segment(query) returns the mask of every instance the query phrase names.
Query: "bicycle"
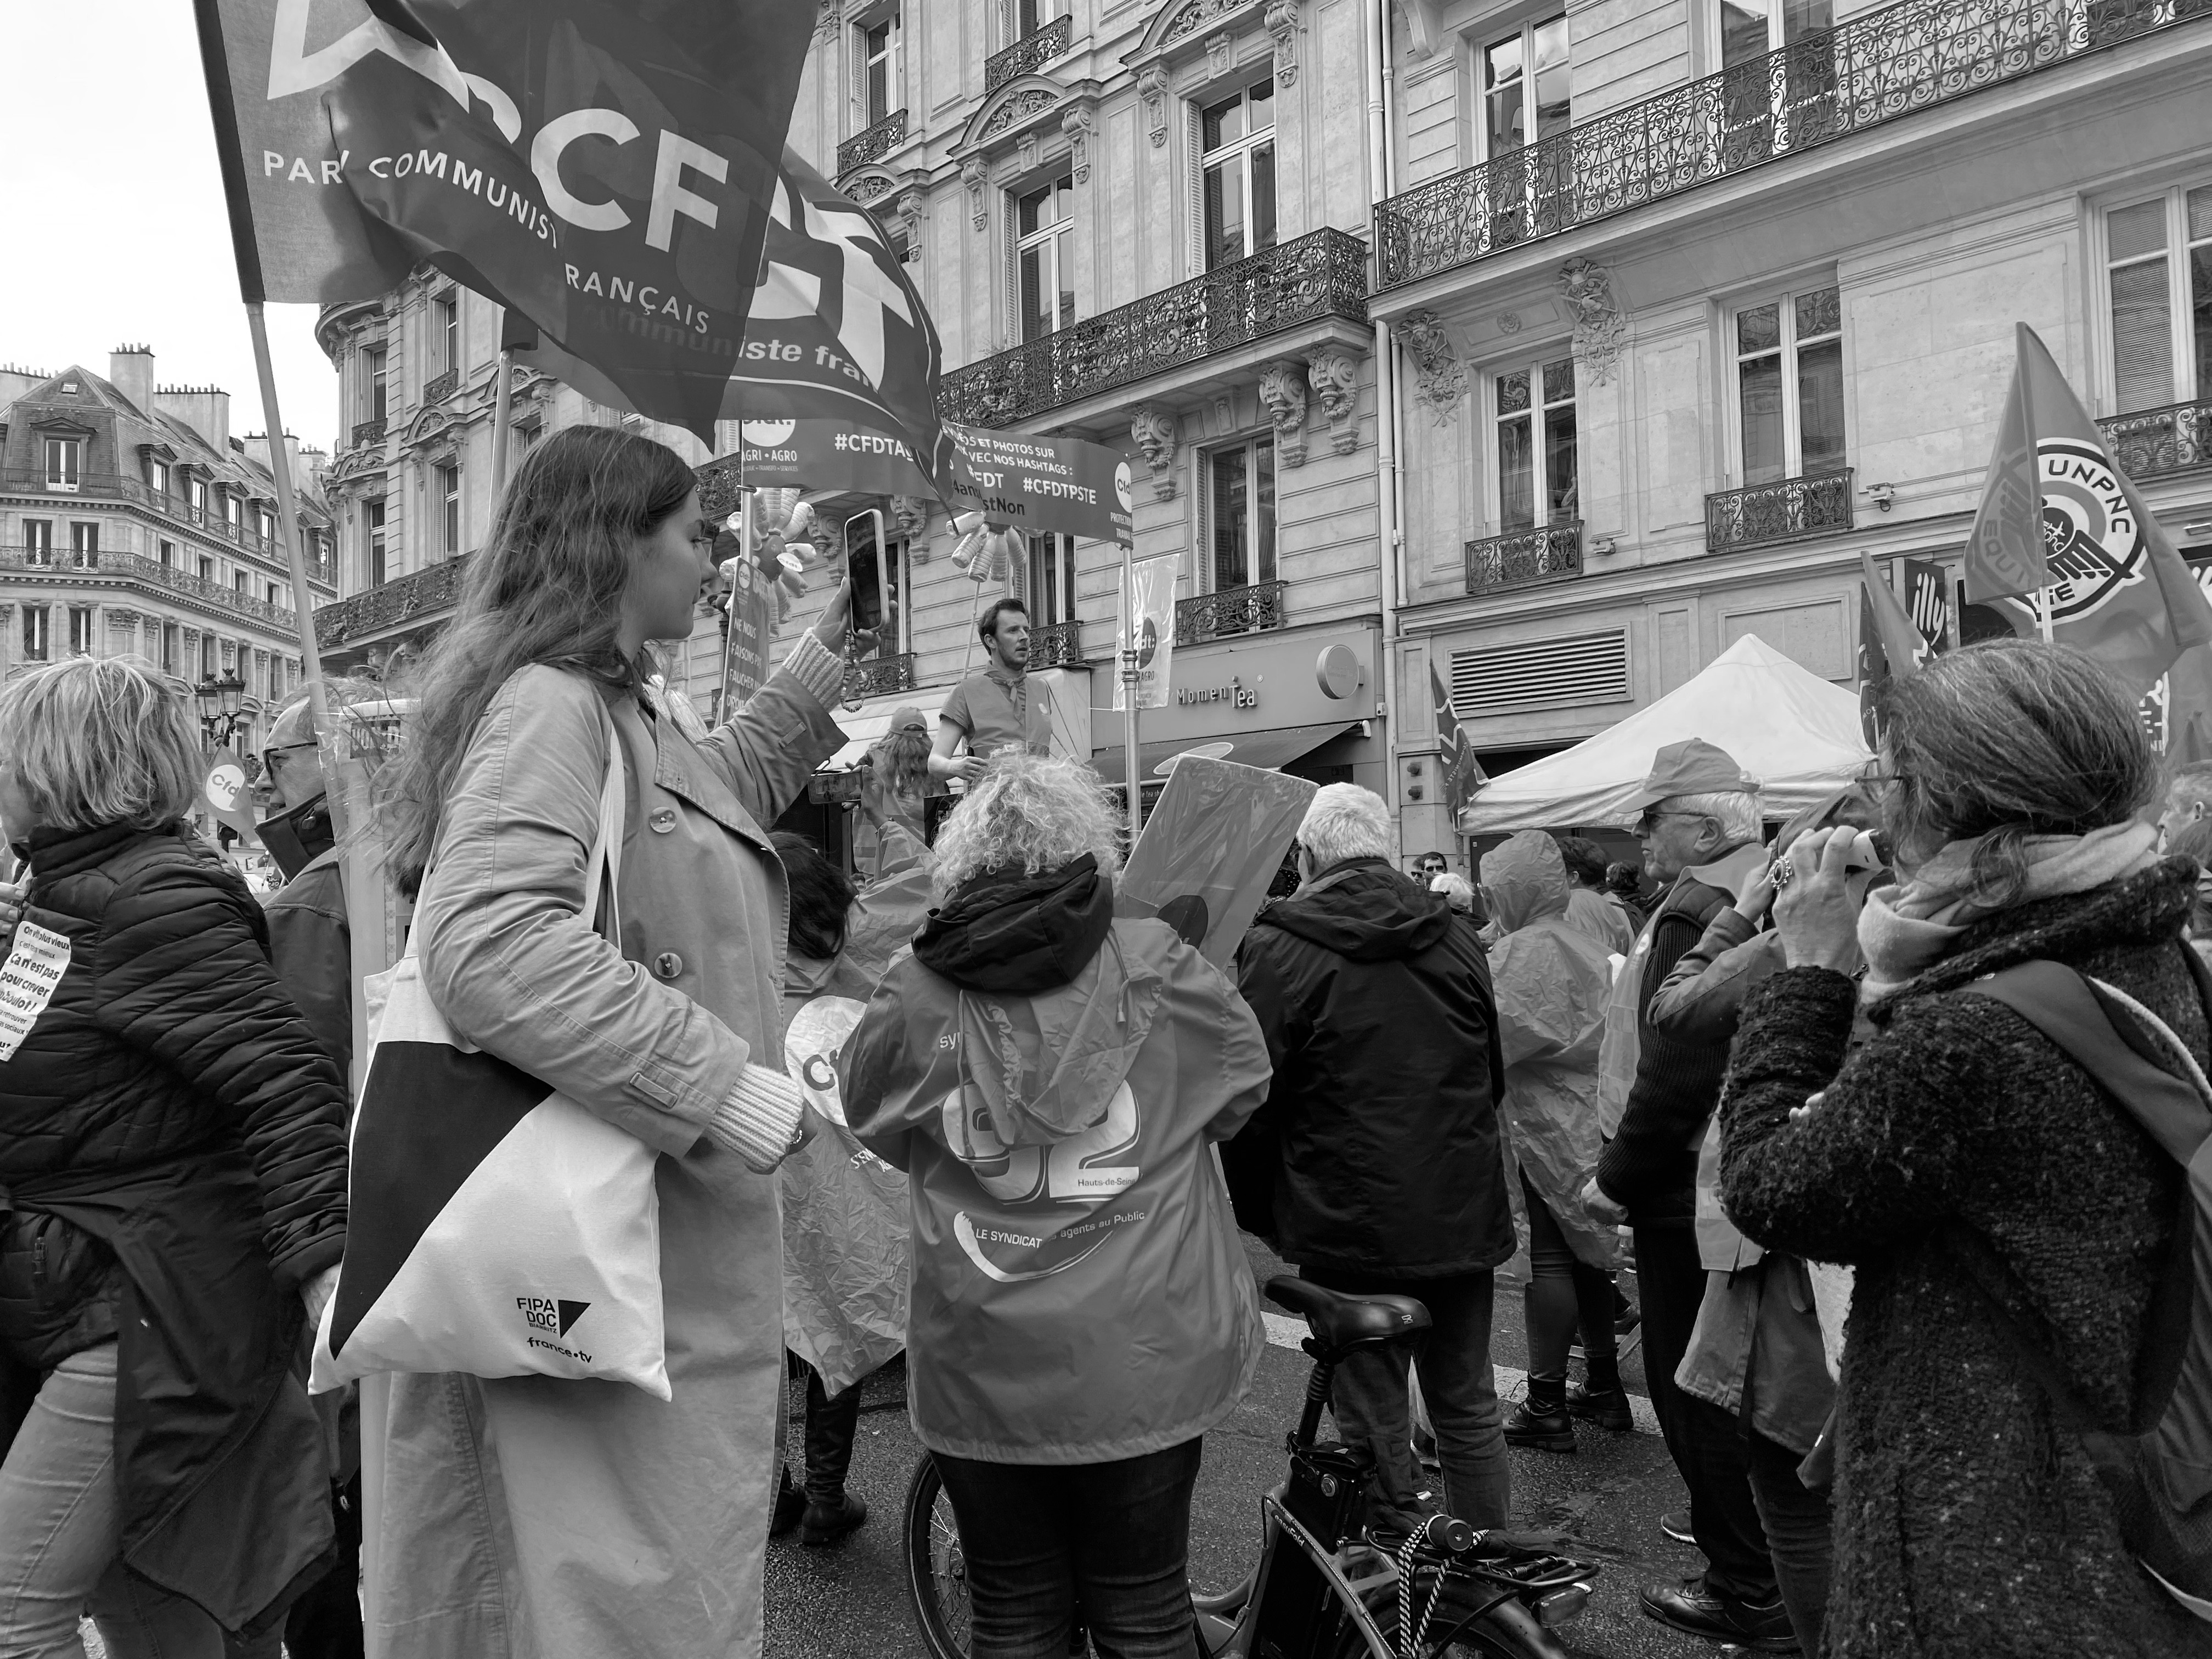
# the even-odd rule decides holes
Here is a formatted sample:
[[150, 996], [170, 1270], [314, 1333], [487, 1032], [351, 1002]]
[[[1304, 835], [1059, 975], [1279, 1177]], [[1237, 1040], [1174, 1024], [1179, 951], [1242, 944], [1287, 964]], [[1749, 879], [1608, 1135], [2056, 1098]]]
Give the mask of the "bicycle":
[[[1267, 1281], [1268, 1298], [1306, 1318], [1310, 1334], [1300, 1346], [1314, 1360], [1297, 1426], [1285, 1438], [1291, 1464], [1286, 1482], [1261, 1497], [1263, 1531], [1261, 1559], [1241, 1583], [1217, 1595], [1193, 1592], [1200, 1651], [1205, 1659], [1435, 1659], [1455, 1650], [1492, 1659], [1567, 1659], [1554, 1632], [1581, 1614], [1601, 1566], [1553, 1552], [1549, 1540], [1475, 1531], [1452, 1517], [1437, 1515], [1408, 1537], [1371, 1532], [1365, 1516], [1376, 1480], [1370, 1453], [1316, 1438], [1336, 1368], [1351, 1353], [1407, 1341], [1431, 1326], [1426, 1309], [1408, 1297], [1344, 1295], [1287, 1275]], [[935, 1659], [969, 1659], [967, 1586], [957, 1527], [932, 1458], [926, 1452], [909, 1481], [902, 1514], [908, 1589], [923, 1638]], [[1080, 1630], [1071, 1652], [1084, 1651]]]

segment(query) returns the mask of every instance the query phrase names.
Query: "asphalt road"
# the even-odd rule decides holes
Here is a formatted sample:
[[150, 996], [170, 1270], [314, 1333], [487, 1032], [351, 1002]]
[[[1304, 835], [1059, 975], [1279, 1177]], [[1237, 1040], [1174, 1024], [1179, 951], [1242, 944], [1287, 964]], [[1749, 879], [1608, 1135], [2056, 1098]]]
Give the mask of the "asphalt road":
[[[1710, 1659], [1719, 1649], [1656, 1624], [1637, 1608], [1639, 1584], [1676, 1581], [1702, 1569], [1702, 1557], [1660, 1532], [1661, 1512], [1686, 1506], [1685, 1492], [1655, 1431], [1616, 1434], [1581, 1425], [1576, 1455], [1511, 1450], [1515, 1524], [1565, 1532], [1575, 1553], [1606, 1564], [1589, 1608], [1567, 1633], [1571, 1651], [1587, 1659]], [[868, 1383], [849, 1486], [871, 1505], [870, 1521], [839, 1547], [806, 1548], [793, 1535], [769, 1542], [767, 1563], [767, 1642], [769, 1659], [874, 1659], [927, 1654], [909, 1613], [899, 1541], [900, 1501], [920, 1452], [903, 1413], [903, 1369], [896, 1365]], [[1192, 1577], [1201, 1587], [1221, 1587], [1243, 1577], [1256, 1549], [1259, 1495], [1283, 1479], [1282, 1435], [1294, 1424], [1310, 1365], [1302, 1354], [1271, 1343], [1248, 1399], [1232, 1418], [1208, 1435], [1193, 1513]], [[1525, 1369], [1519, 1277], [1500, 1273], [1494, 1364], [1516, 1374]], [[1632, 1393], [1644, 1391], [1639, 1354], [1631, 1353], [1623, 1371]], [[1261, 1249], [1248, 1239], [1259, 1273], [1276, 1270]], [[794, 1413], [793, 1443], [803, 1433]]]

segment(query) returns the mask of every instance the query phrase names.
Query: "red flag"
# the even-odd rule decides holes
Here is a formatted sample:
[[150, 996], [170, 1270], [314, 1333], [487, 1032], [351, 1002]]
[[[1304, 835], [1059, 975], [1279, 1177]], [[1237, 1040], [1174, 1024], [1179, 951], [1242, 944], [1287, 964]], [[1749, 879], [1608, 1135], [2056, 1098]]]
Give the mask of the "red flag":
[[1875, 611], [1871, 580], [1862, 586], [1862, 608], [1857, 657], [1860, 714], [1863, 738], [1869, 750], [1879, 747], [1881, 734], [1880, 707], [1882, 692], [1891, 678], [1890, 662], [1883, 645], [1882, 632]]
[[2035, 460], [2037, 432], [2031, 370], [2031, 341], [2040, 356], [2040, 343], [2024, 323], [2016, 325], [2016, 364], [2001, 417], [1981, 502], [1966, 544], [1966, 595], [1971, 604], [1998, 596], [2033, 593], [2048, 585]]
[[[2049, 606], [2052, 638], [2094, 655], [2138, 693], [2148, 690], [2185, 650], [2212, 641], [2212, 607], [2130, 480], [2119, 470], [2106, 441], [2035, 334], [2023, 325], [2012, 406], [2033, 406], [2042, 543], [2047, 564], [2041, 601]], [[2026, 588], [1988, 585], [1992, 567], [1978, 555], [1991, 545], [2011, 546], [2017, 533], [2009, 504], [1993, 515], [1994, 477], [1967, 547], [1967, 599], [2001, 612], [2021, 637], [2038, 637], [2037, 603]]]
[[630, 406], [711, 437], [724, 386], [742, 344], [781, 149], [814, 17], [786, 0], [195, 0], [244, 297], [327, 303], [377, 297], [424, 259], [523, 316], [622, 388]]
[[1432, 661], [1429, 669], [1441, 768], [1445, 785], [1445, 801], [1455, 818], [1488, 780], [1459, 725], [1450, 698]]

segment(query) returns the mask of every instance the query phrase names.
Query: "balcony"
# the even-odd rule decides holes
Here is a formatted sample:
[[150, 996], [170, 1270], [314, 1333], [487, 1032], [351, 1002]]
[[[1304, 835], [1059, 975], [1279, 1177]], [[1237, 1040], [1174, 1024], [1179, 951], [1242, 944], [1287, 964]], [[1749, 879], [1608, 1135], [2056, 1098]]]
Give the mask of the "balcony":
[[901, 108], [838, 145], [836, 154], [836, 174], [840, 179], [854, 169], [889, 153], [906, 138], [908, 111]]
[[1579, 521], [1517, 531], [1465, 544], [1466, 592], [1471, 595], [1567, 580], [1583, 574], [1583, 524]]
[[1030, 636], [1029, 668], [1035, 669], [1083, 666], [1080, 621], [1071, 620], [1033, 628]]
[[418, 621], [434, 619], [438, 612], [449, 611], [456, 602], [468, 556], [459, 556], [416, 572], [393, 579], [362, 592], [318, 610], [314, 616], [319, 646], [333, 648], [368, 634]]
[[2137, 482], [2212, 466], [2212, 398], [2101, 419], [2097, 423], [2122, 471]]
[[1667, 198], [2193, 18], [2212, 19], [2212, 0], [1904, 0], [1753, 60], [1616, 110], [1528, 146], [1399, 194], [1376, 207], [1379, 289], [1388, 289]]
[[1218, 638], [1282, 628], [1285, 624], [1287, 583], [1279, 580], [1225, 589], [1176, 602], [1176, 644], [1194, 645]]
[[386, 436], [386, 422], [381, 419], [356, 422], [351, 430], [351, 447], [357, 447], [382, 443]]
[[439, 403], [452, 396], [458, 388], [460, 381], [460, 371], [457, 368], [449, 368], [429, 379], [422, 389], [422, 398], [425, 403]]
[[912, 653], [878, 656], [848, 664], [842, 691], [847, 702], [908, 691], [915, 688], [915, 657]]
[[[0, 495], [65, 495], [76, 502], [101, 499], [138, 505], [210, 537], [226, 541], [289, 571], [289, 555], [278, 540], [263, 536], [210, 507], [197, 507], [187, 497], [154, 489], [144, 479], [131, 474], [81, 473], [73, 487], [52, 483], [40, 468], [0, 469]], [[311, 560], [311, 578], [327, 586], [331, 583], [322, 562]]]
[[1769, 483], [1706, 496], [1706, 544], [1709, 553], [1792, 543], [1853, 529], [1852, 469], [1845, 469]]
[[0, 573], [17, 573], [58, 579], [70, 583], [127, 586], [177, 597], [204, 608], [215, 609], [286, 634], [295, 629], [295, 612], [225, 586], [216, 582], [131, 553], [105, 550], [84, 553], [0, 547]]
[[1346, 232], [1326, 228], [1095, 317], [1086, 319], [943, 377], [938, 402], [945, 419], [999, 428], [1070, 402], [1136, 382], [1158, 373], [1321, 318], [1334, 317], [1366, 325], [1365, 244]]
[[1040, 70], [1043, 64], [1067, 51], [1072, 39], [1072, 18], [1065, 14], [1043, 28], [986, 58], [984, 94], [987, 97], [1019, 76]]

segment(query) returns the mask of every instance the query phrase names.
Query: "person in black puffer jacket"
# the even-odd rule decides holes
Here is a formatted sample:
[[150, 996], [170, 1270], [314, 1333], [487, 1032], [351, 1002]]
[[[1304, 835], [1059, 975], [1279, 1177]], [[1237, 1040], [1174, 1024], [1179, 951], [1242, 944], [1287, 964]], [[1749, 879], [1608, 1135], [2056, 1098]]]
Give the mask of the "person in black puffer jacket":
[[[1350, 1294], [1402, 1293], [1424, 1302], [1435, 1322], [1417, 1363], [1445, 1474], [1450, 1513], [1480, 1528], [1507, 1522], [1510, 1478], [1490, 1358], [1493, 1270], [1516, 1250], [1497, 1120], [1504, 1075], [1489, 969], [1475, 923], [1390, 867], [1389, 808], [1370, 790], [1335, 784], [1317, 792], [1298, 832], [1304, 883], [1292, 896], [1264, 907], [1238, 950], [1238, 986], [1261, 1023], [1275, 1074], [1267, 1102], [1248, 1132], [1279, 1146], [1272, 1204], [1279, 1249], [1308, 1279]], [[1404, 1356], [1363, 1352], [1337, 1370], [1334, 1407], [1346, 1440], [1374, 1450], [1382, 1486], [1376, 1522], [1385, 1532], [1412, 1522], [1428, 1507], [1412, 1449]]]
[[[2097, 1080], [2022, 1017], [1976, 990], [1977, 979], [2023, 961], [2050, 959], [2109, 982], [2156, 1014], [2203, 1063], [2212, 1038], [2179, 933], [2192, 896], [2193, 866], [2154, 857], [2154, 832], [2134, 816], [2154, 791], [2156, 770], [2130, 692], [2081, 653], [2026, 641], [1994, 641], [1943, 657], [1892, 685], [1877, 787], [1901, 883], [1852, 904], [1845, 882], [1846, 831], [1815, 832], [1792, 848], [1775, 914], [1787, 964], [1750, 996], [1739, 1024], [1722, 1110], [1721, 1199], [1742, 1232], [1767, 1247], [1856, 1267], [1839, 1385], [1832, 1574], [1825, 1659], [2179, 1659], [2212, 1653], [2212, 1632], [2167, 1598], [2130, 1556], [2110, 1498], [2078, 1437], [2061, 1429], [2012, 1332], [2030, 1332], [2103, 1428], [2138, 1433], [2166, 1405], [2152, 1387], [2185, 1330], [2151, 1316], [2170, 1253], [2190, 1238], [2181, 1170]], [[1856, 1009], [1875, 1028], [1846, 1060]], [[1846, 969], [1863, 949], [1868, 977], [1856, 986]]]
[[[88, 1608], [114, 1656], [273, 1655], [284, 1605], [328, 1566], [331, 1534], [325, 1459], [315, 1416], [290, 1367], [303, 1324], [328, 1300], [343, 1244], [345, 1096], [339, 1077], [270, 968], [266, 923], [246, 886], [180, 820], [194, 799], [200, 744], [190, 717], [159, 678], [128, 661], [79, 659], [32, 672], [0, 691], [0, 819], [29, 871], [0, 911], [15, 936], [16, 969], [0, 976], [0, 1005], [30, 1026], [0, 1071], [0, 1382], [10, 1407], [0, 1481], [0, 1653], [76, 1652], [78, 1615]], [[40, 946], [65, 964], [43, 1006], [24, 956]]]

